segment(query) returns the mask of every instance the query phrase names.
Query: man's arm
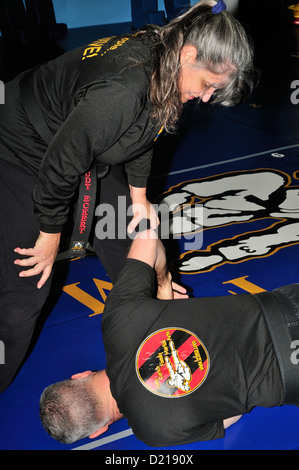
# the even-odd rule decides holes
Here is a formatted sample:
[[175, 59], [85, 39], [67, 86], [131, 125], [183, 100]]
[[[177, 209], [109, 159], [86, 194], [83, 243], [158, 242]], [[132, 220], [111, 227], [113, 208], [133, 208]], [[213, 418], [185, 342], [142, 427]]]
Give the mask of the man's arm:
[[160, 299], [166, 300], [174, 298], [187, 298], [186, 289], [173, 282], [172, 281], [172, 277], [167, 267], [167, 263], [165, 249], [161, 241], [154, 230], [151, 229], [138, 233], [133, 241], [127, 257], [139, 260], [149, 265], [156, 271], [158, 288], [157, 297]]

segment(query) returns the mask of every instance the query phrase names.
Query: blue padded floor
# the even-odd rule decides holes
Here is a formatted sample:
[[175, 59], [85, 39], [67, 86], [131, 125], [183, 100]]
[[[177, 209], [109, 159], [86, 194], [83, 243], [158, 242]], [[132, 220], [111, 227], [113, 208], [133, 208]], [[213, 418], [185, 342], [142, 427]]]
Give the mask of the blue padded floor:
[[[161, 137], [158, 143], [150, 186], [152, 198], [156, 203], [169, 200], [176, 204], [176, 218], [183, 203], [194, 211], [191, 227], [197, 237], [193, 243], [184, 225], [173, 241], [177, 252], [169, 250], [169, 256], [182, 282], [192, 288], [195, 296], [213, 296], [270, 290], [280, 285], [298, 282], [299, 248], [299, 138], [298, 125], [299, 107], [290, 102], [290, 82], [296, 78], [297, 61], [286, 64], [283, 74], [272, 87], [279, 90], [279, 94], [272, 97], [271, 89], [266, 91], [267, 74], [250, 102], [236, 108], [224, 109], [203, 105], [196, 109], [192, 103], [188, 108], [180, 136]], [[101, 335], [101, 315], [106, 297], [111, 289], [111, 283], [98, 259], [91, 253], [83, 259], [57, 262], [53, 287], [36, 341], [28, 358], [12, 385], [0, 397], [0, 450], [48, 450], [95, 449], [108, 451], [127, 450], [153, 450], [137, 440], [124, 419], [110, 426], [109, 431], [95, 440], [86, 439], [74, 445], [61, 445], [48, 436], [40, 424], [38, 412], [39, 397], [45, 386], [84, 370], [105, 368], [105, 358]], [[165, 449], [178, 451], [203, 450], [299, 450], [299, 409], [290, 405], [274, 409], [255, 409], [227, 431], [224, 439]], [[204, 230], [200, 230], [200, 212], [195, 211], [201, 206], [205, 208]]]

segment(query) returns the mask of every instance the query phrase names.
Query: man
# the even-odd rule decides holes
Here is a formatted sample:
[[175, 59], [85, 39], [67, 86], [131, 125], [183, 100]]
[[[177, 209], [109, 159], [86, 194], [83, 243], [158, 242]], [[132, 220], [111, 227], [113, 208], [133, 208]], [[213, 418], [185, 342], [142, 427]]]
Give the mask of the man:
[[[249, 294], [210, 298], [187, 298], [186, 290], [173, 283], [167, 268], [164, 247], [153, 230], [138, 233], [131, 246], [126, 264], [107, 300], [102, 321], [103, 337], [106, 355], [106, 370], [95, 372], [88, 371], [74, 375], [71, 379], [51, 386], [43, 392], [40, 404], [40, 414], [44, 426], [53, 437], [65, 443], [70, 443], [87, 436], [94, 438], [106, 431], [111, 423], [125, 416], [136, 437], [151, 446], [179, 445], [224, 437], [225, 429], [256, 406], [270, 407], [298, 403], [299, 383], [298, 362], [292, 349], [298, 323], [299, 285], [295, 284], [277, 289], [271, 293]], [[153, 296], [157, 283], [157, 299]]]

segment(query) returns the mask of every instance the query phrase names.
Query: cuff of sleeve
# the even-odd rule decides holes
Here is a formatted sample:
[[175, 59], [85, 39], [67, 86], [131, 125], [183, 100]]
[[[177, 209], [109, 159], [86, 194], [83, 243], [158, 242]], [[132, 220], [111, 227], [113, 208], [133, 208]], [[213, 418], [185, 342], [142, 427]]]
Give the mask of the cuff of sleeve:
[[128, 174], [128, 181], [129, 185], [134, 186], [132, 187], [137, 187], [141, 188], [142, 187], [146, 187], [147, 185], [148, 178], [146, 177], [141, 177]]
[[61, 225], [47, 225], [41, 224], [40, 227], [40, 231], [47, 233], [61, 233], [63, 226]]

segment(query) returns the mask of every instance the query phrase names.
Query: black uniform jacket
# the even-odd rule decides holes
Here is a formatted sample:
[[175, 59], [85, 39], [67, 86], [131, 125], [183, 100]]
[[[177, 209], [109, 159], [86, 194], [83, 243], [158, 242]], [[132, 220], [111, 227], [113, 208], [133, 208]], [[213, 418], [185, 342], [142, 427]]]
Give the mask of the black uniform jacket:
[[83, 46], [41, 66], [32, 72], [35, 98], [54, 137], [48, 147], [39, 136], [31, 124], [22, 107], [22, 96], [19, 85], [20, 77], [6, 85], [6, 104], [1, 110], [0, 152], [2, 156], [29, 166], [38, 176], [38, 182], [33, 194], [36, 212], [42, 230], [48, 232], [59, 232], [66, 220], [70, 203], [78, 186], [80, 176], [89, 170], [94, 163], [112, 165], [125, 164], [129, 184], [136, 187], [145, 187], [150, 170], [153, 144], [161, 126], [150, 119], [151, 102], [148, 97], [149, 84], [153, 66], [151, 56], [152, 40], [141, 34], [130, 36], [99, 39], [88, 46]]

